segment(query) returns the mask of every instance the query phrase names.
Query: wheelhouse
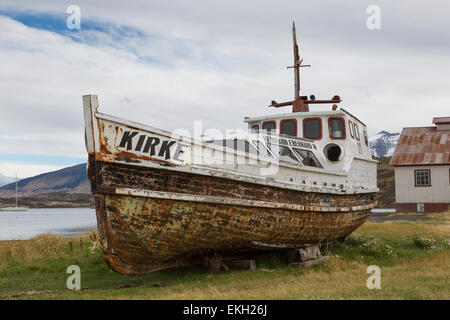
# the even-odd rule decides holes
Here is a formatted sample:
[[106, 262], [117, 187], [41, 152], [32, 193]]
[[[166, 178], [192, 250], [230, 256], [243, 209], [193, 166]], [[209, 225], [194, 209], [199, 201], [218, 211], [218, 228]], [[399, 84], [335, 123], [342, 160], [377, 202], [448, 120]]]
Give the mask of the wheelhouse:
[[[292, 112], [256, 117], [246, 117], [244, 121], [248, 124], [248, 132], [244, 134], [229, 135], [225, 138], [206, 140], [211, 145], [222, 150], [218, 154], [227, 155], [234, 160], [241, 160], [256, 159], [257, 163], [234, 163], [225, 167], [234, 171], [240, 166], [251, 172], [255, 172], [256, 168], [266, 168], [266, 160], [271, 161], [275, 160], [279, 166], [279, 170], [271, 173], [273, 181], [280, 181], [292, 183], [297, 187], [327, 188], [331, 192], [348, 192], [376, 190], [376, 161], [372, 159], [367, 137], [367, 130], [365, 124], [343, 108], [338, 109], [337, 104], [343, 102], [338, 95], [334, 95], [331, 99], [317, 100], [314, 95], [306, 96], [300, 95], [300, 68], [310, 66], [302, 64], [303, 60], [299, 58], [298, 48], [295, 38], [295, 26], [293, 26], [294, 50], [294, 63], [290, 68], [294, 70], [295, 91], [294, 100], [279, 103], [273, 100], [269, 106], [277, 108], [288, 106], [292, 106]], [[316, 104], [331, 104], [331, 108], [327, 111], [310, 111], [309, 107]]]
[[[344, 109], [338, 110], [309, 112], [297, 112], [275, 115], [259, 117], [248, 117], [244, 120], [248, 125], [252, 132], [256, 133], [260, 131], [267, 134], [293, 137], [313, 141], [317, 147], [321, 149], [325, 156], [325, 160], [332, 164], [344, 160], [345, 156], [350, 156], [371, 159], [370, 150], [367, 138], [367, 130], [365, 124]], [[305, 157], [308, 159], [312, 157]]]

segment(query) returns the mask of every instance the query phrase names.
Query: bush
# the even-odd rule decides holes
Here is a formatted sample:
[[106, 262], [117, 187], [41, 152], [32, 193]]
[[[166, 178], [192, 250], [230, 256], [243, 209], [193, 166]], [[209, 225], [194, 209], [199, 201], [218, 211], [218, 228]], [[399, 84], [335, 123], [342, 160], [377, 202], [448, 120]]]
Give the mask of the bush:
[[394, 252], [394, 248], [387, 244], [383, 244], [379, 239], [372, 237], [365, 238], [353, 235], [351, 235], [345, 239], [344, 243], [340, 244], [336, 246], [337, 251], [343, 251], [351, 249], [355, 250], [361, 253], [361, 254], [370, 256], [379, 255], [396, 256], [396, 253]]
[[91, 254], [100, 254], [102, 251], [102, 246], [98, 235], [97, 232], [93, 231], [89, 236], [90, 242], [89, 250], [90, 249]]
[[440, 246], [439, 241], [432, 236], [433, 235], [422, 233], [423, 232], [419, 232], [415, 234], [414, 240], [414, 244], [419, 247], [424, 249], [429, 250], [440, 248]]
[[43, 234], [33, 238], [33, 247], [41, 253], [47, 256], [59, 254], [63, 251], [65, 247], [65, 243], [63, 237], [58, 235], [50, 234]]

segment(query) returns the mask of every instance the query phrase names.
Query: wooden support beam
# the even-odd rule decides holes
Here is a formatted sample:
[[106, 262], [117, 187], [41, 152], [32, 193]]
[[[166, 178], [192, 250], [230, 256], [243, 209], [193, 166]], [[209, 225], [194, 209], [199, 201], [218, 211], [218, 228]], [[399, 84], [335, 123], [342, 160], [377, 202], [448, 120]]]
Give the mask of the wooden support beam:
[[241, 270], [245, 269], [254, 270], [256, 269], [256, 264], [255, 260], [251, 259], [242, 259], [240, 260], [234, 260], [226, 261], [226, 265], [231, 269], [237, 270]]
[[321, 263], [322, 263], [328, 260], [329, 258], [329, 256], [323, 256], [317, 259], [300, 262], [301, 261], [289, 263], [289, 265], [295, 267], [307, 267]]

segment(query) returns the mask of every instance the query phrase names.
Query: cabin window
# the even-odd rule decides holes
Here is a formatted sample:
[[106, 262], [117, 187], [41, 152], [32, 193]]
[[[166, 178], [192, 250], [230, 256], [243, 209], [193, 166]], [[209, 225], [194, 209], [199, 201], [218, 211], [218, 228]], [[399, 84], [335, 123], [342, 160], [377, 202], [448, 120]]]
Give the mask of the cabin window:
[[271, 157], [271, 155], [267, 148], [266, 147], [261, 141], [253, 140], [252, 141], [253, 143], [256, 147], [259, 153], [265, 157]]
[[343, 118], [339, 117], [330, 117], [328, 120], [330, 139], [345, 139], [346, 137], [345, 126], [345, 122]]
[[267, 130], [268, 132], [273, 131], [275, 131], [276, 127], [276, 122], [274, 121], [265, 121], [267, 122], [263, 122], [262, 127], [263, 130]]
[[278, 159], [281, 161], [286, 162], [297, 164], [300, 164], [299, 161], [295, 155], [289, 147], [276, 144], [270, 144], [268, 143], [267, 145], [270, 150], [276, 155], [278, 155]]
[[349, 127], [349, 131], [352, 138], [354, 138], [355, 137], [354, 133], [354, 129], [352, 121], [348, 120]]
[[354, 133], [357, 140], [360, 140], [359, 128], [357, 124], [356, 123], [352, 124], [354, 125]]
[[334, 143], [328, 143], [324, 148], [324, 153], [327, 159], [331, 161], [339, 161], [342, 151], [341, 147]]
[[258, 154], [258, 150], [246, 140], [240, 139], [228, 139], [226, 140], [217, 140], [213, 141], [214, 144], [222, 146], [226, 148], [233, 149], [236, 151], [246, 152], [251, 154], [256, 155]]
[[254, 133], [259, 133], [259, 124], [255, 124], [251, 126], [251, 132]]
[[365, 141], [366, 146], [368, 146], [368, 139], [366, 130], [363, 130], [364, 141]]
[[429, 169], [426, 169], [422, 170], [415, 170], [415, 186], [431, 186], [431, 174]]
[[292, 150], [288, 147], [284, 146], [277, 146], [279, 149], [279, 160], [282, 161], [290, 162], [292, 163], [299, 164], [299, 162], [297, 158], [294, 154]]
[[294, 119], [285, 119], [287, 120], [282, 120], [280, 124], [280, 133], [282, 134], [294, 136], [297, 136], [297, 121]]
[[303, 120], [303, 134], [304, 138], [316, 140], [320, 140], [322, 137], [322, 127], [321, 118], [309, 118]]
[[315, 155], [311, 151], [294, 147], [293, 149], [300, 159], [303, 164], [303, 165], [308, 166], [320, 168], [324, 168], [323, 167], [318, 160]]
[[258, 153], [257, 149], [246, 140], [237, 140], [237, 147], [236, 149], [240, 151], [244, 151], [245, 153], [249, 153], [254, 155], [258, 155]]

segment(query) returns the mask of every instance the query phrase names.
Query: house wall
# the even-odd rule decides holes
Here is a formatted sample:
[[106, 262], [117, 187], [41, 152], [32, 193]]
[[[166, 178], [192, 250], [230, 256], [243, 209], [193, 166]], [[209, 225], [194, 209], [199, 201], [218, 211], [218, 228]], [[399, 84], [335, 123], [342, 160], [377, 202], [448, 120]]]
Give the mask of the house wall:
[[[450, 165], [433, 165], [431, 166], [407, 166], [395, 167], [395, 181], [396, 203], [397, 211], [402, 212], [406, 212], [417, 211], [417, 203], [423, 203], [425, 208], [424, 212], [435, 212], [448, 210], [450, 203]], [[429, 169], [431, 174], [431, 186], [427, 187], [423, 186], [415, 186], [415, 177], [414, 170], [419, 170], [421, 169]]]

